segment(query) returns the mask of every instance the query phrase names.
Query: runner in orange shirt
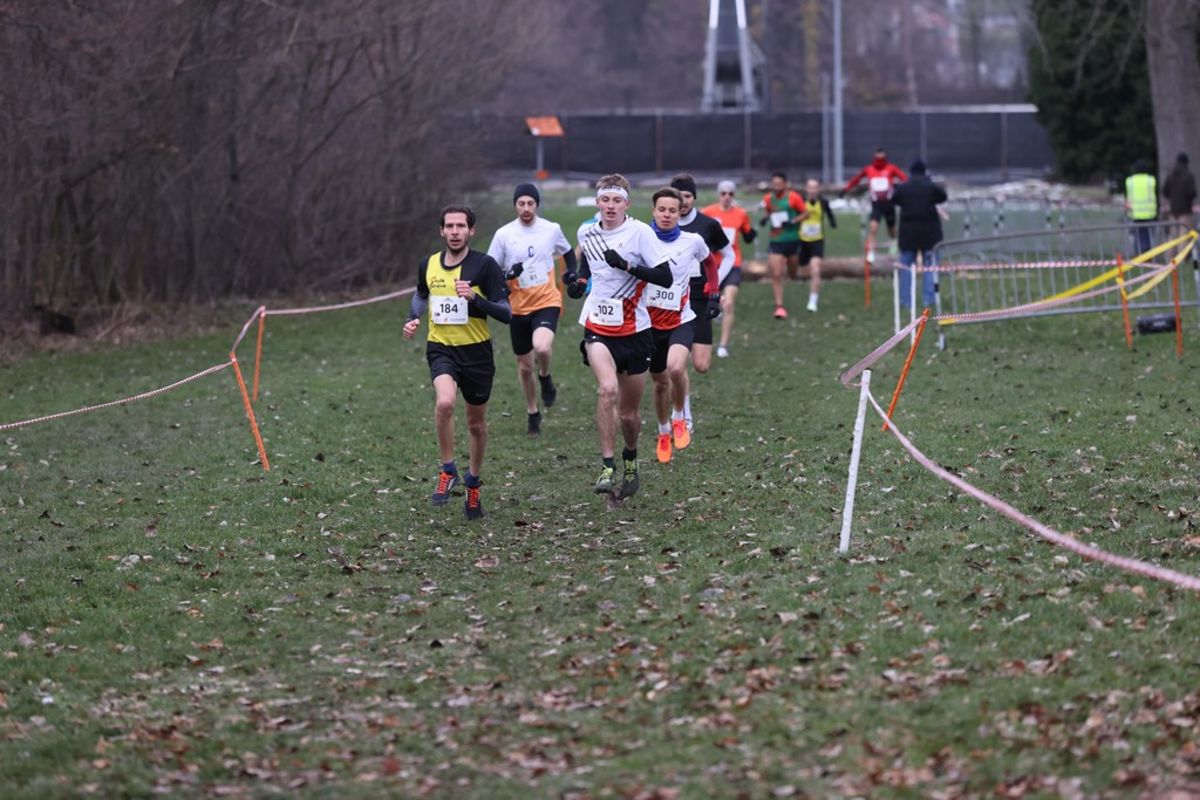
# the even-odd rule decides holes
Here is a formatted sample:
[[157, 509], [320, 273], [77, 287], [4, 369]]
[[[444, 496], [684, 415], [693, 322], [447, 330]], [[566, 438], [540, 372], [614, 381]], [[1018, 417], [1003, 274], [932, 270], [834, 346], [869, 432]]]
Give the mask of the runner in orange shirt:
[[741, 281], [742, 252], [738, 235], [748, 244], [755, 240], [757, 233], [746, 210], [735, 202], [736, 186], [732, 180], [723, 180], [718, 185], [718, 202], [702, 209], [702, 213], [714, 218], [719, 222], [731, 244], [732, 258], [728, 252], [722, 262], [719, 276], [721, 292], [722, 327], [717, 356], [723, 358], [729, 355], [728, 346], [735, 317], [735, 304]]

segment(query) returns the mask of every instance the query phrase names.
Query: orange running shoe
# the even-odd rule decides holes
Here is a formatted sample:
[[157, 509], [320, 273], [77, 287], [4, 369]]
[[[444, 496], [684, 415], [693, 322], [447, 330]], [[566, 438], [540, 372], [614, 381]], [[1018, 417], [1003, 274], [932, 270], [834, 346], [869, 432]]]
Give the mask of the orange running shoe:
[[691, 440], [691, 436], [685, 419], [672, 420], [672, 430], [675, 448], [681, 450], [686, 449], [689, 445]]
[[672, 455], [671, 435], [660, 433], [657, 438], [656, 455], [659, 462], [665, 464], [670, 463]]
[[777, 306], [774, 312], [774, 319], [785, 320], [788, 318], [788, 313], [785, 307], [781, 306]]

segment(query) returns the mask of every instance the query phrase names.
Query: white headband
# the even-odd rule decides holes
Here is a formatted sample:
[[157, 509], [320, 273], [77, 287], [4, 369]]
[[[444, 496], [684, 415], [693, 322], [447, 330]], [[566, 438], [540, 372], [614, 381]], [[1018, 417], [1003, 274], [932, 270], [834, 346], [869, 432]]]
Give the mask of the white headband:
[[596, 195], [598, 200], [602, 195], [609, 194], [614, 194], [618, 195], [625, 200], [629, 200], [629, 193], [622, 187], [616, 186], [598, 188]]

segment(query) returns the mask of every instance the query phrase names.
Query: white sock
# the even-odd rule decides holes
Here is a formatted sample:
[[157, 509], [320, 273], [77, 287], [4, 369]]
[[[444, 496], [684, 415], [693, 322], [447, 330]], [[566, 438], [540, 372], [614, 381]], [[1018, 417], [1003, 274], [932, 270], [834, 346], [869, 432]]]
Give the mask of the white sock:
[[815, 292], [810, 292], [809, 299], [809, 303], [815, 303], [818, 299], [819, 295]]
[[685, 396], [684, 403], [683, 418], [687, 420], [691, 420], [692, 416], [690, 404], [690, 393]]
[[673, 410], [671, 416], [672, 420], [681, 420], [685, 419], [684, 411], [678, 410]]
[[659, 423], [658, 430], [660, 435], [666, 435], [672, 433], [671, 425], [668, 423]]

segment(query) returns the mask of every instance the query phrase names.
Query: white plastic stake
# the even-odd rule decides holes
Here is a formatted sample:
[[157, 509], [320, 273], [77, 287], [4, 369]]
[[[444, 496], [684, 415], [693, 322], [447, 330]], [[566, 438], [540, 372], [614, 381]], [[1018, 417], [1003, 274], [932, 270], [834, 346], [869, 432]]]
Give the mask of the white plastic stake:
[[901, 313], [900, 292], [899, 287], [901, 266], [896, 262], [894, 262], [892, 283], [893, 289], [894, 330], [894, 333], [898, 333], [902, 327], [901, 320]]
[[849, 469], [839, 548], [840, 553], [848, 552], [850, 541], [850, 535], [864, 428], [871, 374], [871, 370], [864, 370], [861, 376], [861, 385], [860, 396], [853, 434], [853, 443]]

